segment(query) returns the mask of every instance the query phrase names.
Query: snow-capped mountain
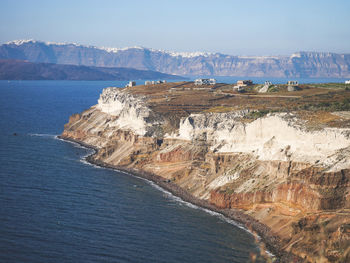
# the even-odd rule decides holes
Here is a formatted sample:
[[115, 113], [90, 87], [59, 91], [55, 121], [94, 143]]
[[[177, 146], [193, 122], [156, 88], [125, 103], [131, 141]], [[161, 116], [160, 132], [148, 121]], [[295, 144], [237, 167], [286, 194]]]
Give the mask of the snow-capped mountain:
[[0, 46], [0, 59], [12, 59], [27, 60], [31, 62], [45, 62], [61, 64], [81, 65], [103, 67], [126, 67], [138, 69], [159, 71], [170, 74], [185, 75], [206, 75], [229, 76], [274, 77], [339, 77], [346, 78], [350, 77], [350, 54], [339, 54], [323, 52], [298, 52], [288, 56], [236, 56], [217, 53], [195, 52], [174, 52], [141, 47], [133, 47], [121, 48], [86, 46], [73, 43], [64, 43], [44, 42], [32, 40], [17, 40], [6, 43]]

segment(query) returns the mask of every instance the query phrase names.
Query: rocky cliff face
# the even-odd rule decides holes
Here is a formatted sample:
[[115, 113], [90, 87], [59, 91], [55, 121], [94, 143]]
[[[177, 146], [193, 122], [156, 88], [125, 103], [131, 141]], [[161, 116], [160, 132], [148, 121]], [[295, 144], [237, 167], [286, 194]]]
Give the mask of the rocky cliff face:
[[120, 49], [112, 48], [101, 48], [71, 44], [46, 43], [37, 41], [30, 40], [28, 41], [14, 41], [0, 46], [0, 59], [14, 59], [27, 60], [31, 62], [44, 62], [62, 64], [80, 65], [102, 67], [124, 67], [145, 70], [159, 71], [164, 73], [182, 75], [206, 75], [229, 76], [274, 77], [305, 77], [316, 78], [339, 77], [346, 78], [350, 77], [350, 54], [342, 54], [315, 52], [300, 52], [287, 56], [263, 57], [247, 57], [228, 55], [217, 53], [203, 53], [199, 52], [191, 53], [177, 53], [137, 47]]
[[137, 97], [131, 95], [125, 92], [120, 91], [120, 88], [108, 88], [104, 89], [96, 106], [100, 111], [109, 115], [117, 117], [115, 121], [108, 124], [107, 127], [114, 127], [118, 129], [129, 130], [138, 135], [145, 135], [149, 137], [162, 136], [159, 133], [160, 127], [164, 122], [161, 116], [158, 115], [148, 108], [145, 101], [141, 96]]
[[3, 80], [119, 80], [142, 79], [182, 79], [182, 77], [146, 70], [139, 70], [131, 68], [96, 67], [88, 66], [66, 65], [50, 63], [34, 63], [26, 61], [13, 59], [5, 60], [0, 59], [0, 79]]
[[173, 138], [177, 138], [192, 141], [204, 138], [210, 147], [210, 151], [221, 153], [246, 153], [251, 155], [260, 160], [273, 161], [277, 160], [282, 161], [305, 162], [326, 168], [330, 171], [336, 171], [350, 166], [348, 158], [339, 158], [341, 150], [346, 152], [350, 144], [350, 129], [342, 129], [326, 128], [321, 130], [311, 131], [307, 131], [303, 126], [303, 122], [299, 121], [291, 114], [284, 113], [269, 115], [267, 117], [258, 119], [251, 123], [243, 123], [235, 118], [243, 116], [249, 111], [243, 111], [239, 112], [202, 114], [194, 114], [184, 119], [180, 123], [180, 127], [177, 135], [172, 135]]
[[76, 140], [97, 147], [98, 151], [93, 158], [97, 161], [123, 168], [130, 168], [155, 174], [179, 186], [194, 196], [224, 209], [239, 209], [269, 227], [271, 232], [280, 238], [283, 249], [298, 255], [310, 262], [333, 261], [346, 262], [350, 257], [350, 219], [349, 215], [350, 203], [350, 129], [339, 129], [329, 128], [311, 131], [306, 129], [302, 121], [297, 119], [293, 114], [272, 114], [251, 122], [245, 122], [241, 120], [249, 111], [239, 111], [224, 113], [210, 113], [192, 114], [181, 119], [177, 129], [164, 133], [167, 120], [148, 106], [146, 97], [138, 96], [116, 88], [108, 88], [103, 91], [97, 105], [80, 114], [73, 115], [65, 126], [62, 137]]

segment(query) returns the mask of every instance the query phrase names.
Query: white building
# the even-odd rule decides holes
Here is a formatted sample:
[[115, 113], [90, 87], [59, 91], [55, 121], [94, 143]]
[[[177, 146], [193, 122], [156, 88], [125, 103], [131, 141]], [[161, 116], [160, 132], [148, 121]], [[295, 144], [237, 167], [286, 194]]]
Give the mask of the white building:
[[253, 81], [249, 80], [238, 80], [237, 82], [237, 86], [248, 86], [253, 85]]
[[129, 83], [124, 87], [131, 87], [136, 86], [136, 81], [129, 81]]
[[298, 81], [288, 81], [287, 84], [289, 86], [298, 86], [298, 84], [299, 86]]
[[346, 80], [345, 83], [346, 84], [350, 84], [350, 80]]
[[205, 79], [195, 79], [194, 84], [197, 85], [203, 85], [203, 80]]
[[158, 84], [167, 83], [166, 80], [159, 80], [153, 81], [155, 80], [151, 81], [147, 80], [149, 81], [145, 81], [145, 85], [149, 85], [153, 84], [151, 85]]
[[204, 79], [195, 79], [194, 84], [197, 85], [215, 85], [216, 83], [216, 79], [212, 78], [210, 79], [206, 79], [202, 78]]
[[211, 85], [215, 85], [216, 83], [216, 79], [212, 78], [210, 79], [209, 80], [209, 84]]
[[290, 91], [295, 91], [299, 90], [299, 86], [298, 88], [299, 84], [298, 81], [288, 81], [287, 83], [288, 87], [287, 90]]

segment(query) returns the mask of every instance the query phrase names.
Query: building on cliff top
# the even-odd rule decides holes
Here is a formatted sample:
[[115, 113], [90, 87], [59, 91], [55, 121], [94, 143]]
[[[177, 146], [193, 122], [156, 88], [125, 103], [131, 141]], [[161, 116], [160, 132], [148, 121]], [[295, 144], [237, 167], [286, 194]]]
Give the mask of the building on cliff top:
[[300, 89], [299, 86], [299, 85], [298, 81], [288, 81], [287, 83], [288, 87], [287, 90], [290, 91], [296, 91]]
[[136, 81], [129, 81], [129, 83], [124, 87], [131, 87], [136, 86]]
[[197, 85], [215, 85], [216, 83], [216, 79], [213, 78], [209, 79], [199, 78], [201, 79], [195, 79], [194, 84]]
[[145, 80], [145, 85], [150, 85], [153, 84], [151, 85], [158, 84], [167, 83], [167, 81], [166, 80], [162, 80], [152, 81], [147, 80], [146, 82]]
[[248, 86], [253, 85], [253, 81], [249, 80], [238, 80], [237, 82], [237, 86]]
[[245, 87], [248, 86], [253, 85], [253, 82], [250, 80], [238, 80], [236, 85], [233, 88], [233, 90], [240, 92], [244, 92], [245, 91]]

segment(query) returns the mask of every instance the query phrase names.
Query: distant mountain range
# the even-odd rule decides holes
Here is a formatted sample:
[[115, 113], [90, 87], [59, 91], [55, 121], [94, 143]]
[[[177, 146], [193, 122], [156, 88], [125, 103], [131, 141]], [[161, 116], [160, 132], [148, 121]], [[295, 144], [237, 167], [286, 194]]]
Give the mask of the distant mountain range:
[[35, 63], [18, 60], [0, 60], [0, 79], [3, 80], [118, 80], [153, 79], [184, 79], [181, 77], [148, 70], [140, 70], [129, 68], [94, 67], [88, 66], [67, 65], [48, 63]]
[[86, 46], [75, 44], [43, 42], [31, 40], [21, 40], [9, 42], [0, 46], [0, 59], [13, 59], [26, 60], [32, 62], [40, 62], [75, 65], [81, 65], [99, 67], [121, 67], [157, 71], [169, 74], [197, 76], [198, 75], [264, 77], [290, 77], [313, 78], [350, 78], [350, 54], [340, 54], [325, 52], [298, 52], [289, 56], [236, 56], [217, 53], [207, 53], [199, 52], [191, 53], [163, 51], [140, 47], [120, 48], [100, 48], [92, 46]]

